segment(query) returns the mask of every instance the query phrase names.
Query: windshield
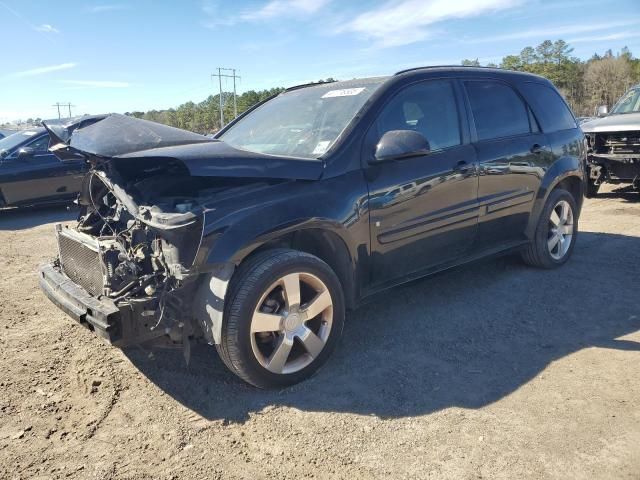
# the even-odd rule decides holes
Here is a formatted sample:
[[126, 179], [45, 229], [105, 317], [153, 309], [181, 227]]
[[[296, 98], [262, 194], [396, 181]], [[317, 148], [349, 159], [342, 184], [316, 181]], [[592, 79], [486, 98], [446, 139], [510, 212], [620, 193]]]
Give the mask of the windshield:
[[622, 96], [612, 109], [611, 114], [620, 114], [636, 112], [640, 112], [640, 87], [636, 87], [631, 89]]
[[17, 146], [24, 142], [38, 133], [39, 132], [33, 131], [21, 131], [8, 136], [4, 138], [0, 139], [0, 155], [4, 156], [7, 153]]
[[322, 84], [286, 92], [272, 99], [251, 112], [218, 138], [237, 148], [261, 153], [308, 158], [318, 158], [326, 152], [376, 89], [384, 82], [386, 78], [375, 78], [346, 82]]

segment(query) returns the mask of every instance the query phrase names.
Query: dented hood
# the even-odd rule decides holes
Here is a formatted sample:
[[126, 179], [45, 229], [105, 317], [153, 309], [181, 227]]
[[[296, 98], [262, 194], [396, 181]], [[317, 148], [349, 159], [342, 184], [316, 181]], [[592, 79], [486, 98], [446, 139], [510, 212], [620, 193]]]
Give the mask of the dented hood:
[[221, 141], [180, 129], [119, 114], [89, 116], [61, 121], [43, 123], [51, 135], [50, 150], [63, 160], [82, 156], [87, 159], [92, 157], [104, 160], [114, 160], [118, 162], [132, 162], [143, 159], [147, 162], [151, 159], [172, 159], [182, 162], [192, 176], [275, 178], [312, 180], [320, 177], [323, 170], [323, 162], [315, 159], [310, 160], [269, 155], [237, 149]]

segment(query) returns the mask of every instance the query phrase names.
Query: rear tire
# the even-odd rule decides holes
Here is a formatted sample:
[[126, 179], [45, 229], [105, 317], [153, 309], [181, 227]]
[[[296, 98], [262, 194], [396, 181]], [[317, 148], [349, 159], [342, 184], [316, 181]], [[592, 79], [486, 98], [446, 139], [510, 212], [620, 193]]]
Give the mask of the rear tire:
[[572, 195], [564, 189], [558, 188], [552, 191], [541, 213], [533, 240], [522, 253], [522, 258], [526, 264], [540, 268], [551, 269], [563, 265], [570, 258], [577, 238], [578, 228], [578, 219], [576, 203]]
[[232, 279], [226, 303], [220, 344], [216, 348], [225, 365], [234, 373], [247, 382], [259, 388], [282, 388], [307, 379], [324, 364], [335, 347], [343, 329], [345, 312], [343, 291], [339, 280], [331, 268], [317, 257], [294, 250], [277, 249], [260, 253], [242, 265]]

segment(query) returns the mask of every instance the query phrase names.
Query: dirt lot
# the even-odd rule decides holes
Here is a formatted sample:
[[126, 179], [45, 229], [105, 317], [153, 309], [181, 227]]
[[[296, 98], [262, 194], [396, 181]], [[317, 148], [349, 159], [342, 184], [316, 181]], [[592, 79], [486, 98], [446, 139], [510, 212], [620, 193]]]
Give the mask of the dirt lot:
[[585, 203], [574, 257], [564, 268], [552, 272], [529, 269], [510, 257], [479, 263], [396, 289], [349, 316], [342, 343], [325, 368], [310, 381], [281, 392], [264, 392], [248, 387], [226, 371], [211, 347], [196, 347], [190, 368], [184, 365], [181, 351], [135, 349], [123, 352], [105, 344], [57, 310], [37, 289], [36, 266], [54, 255], [53, 222], [72, 218], [64, 209], [0, 214], [0, 478], [509, 478], [639, 479], [640, 473], [640, 202], [636, 194], [608, 189], [602, 197]]

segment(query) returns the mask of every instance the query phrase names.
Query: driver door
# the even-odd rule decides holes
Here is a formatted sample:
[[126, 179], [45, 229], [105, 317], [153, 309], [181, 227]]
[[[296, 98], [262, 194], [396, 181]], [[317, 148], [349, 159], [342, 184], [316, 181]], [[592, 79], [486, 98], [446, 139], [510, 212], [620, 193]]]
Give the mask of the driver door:
[[468, 142], [468, 129], [462, 105], [460, 91], [454, 80], [432, 80], [411, 85], [398, 92], [383, 108], [367, 136], [370, 152], [385, 132], [395, 130], [416, 130], [429, 141], [430, 151], [424, 155], [365, 166], [369, 187], [370, 234], [372, 255], [371, 279], [373, 288], [398, 282], [414, 273], [436, 267], [462, 256], [470, 250], [477, 230], [478, 216], [477, 196], [478, 192], [477, 160], [475, 150]]

